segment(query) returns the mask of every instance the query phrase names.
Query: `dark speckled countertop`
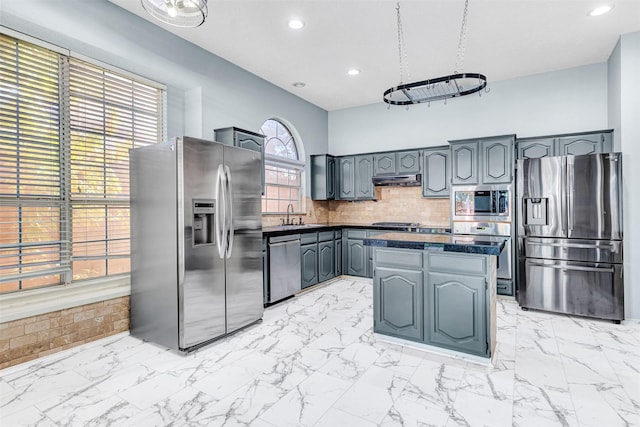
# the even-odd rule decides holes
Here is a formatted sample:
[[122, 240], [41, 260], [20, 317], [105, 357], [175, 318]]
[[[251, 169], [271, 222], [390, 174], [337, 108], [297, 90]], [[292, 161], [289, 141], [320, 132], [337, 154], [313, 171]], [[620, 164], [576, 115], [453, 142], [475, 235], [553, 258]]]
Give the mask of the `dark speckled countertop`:
[[[272, 237], [290, 234], [292, 234], [319, 231], [325, 231], [350, 228], [357, 229], [378, 230], [401, 231], [390, 227], [361, 224], [305, 224], [303, 225], [276, 226], [264, 227], [262, 229], [264, 237]], [[451, 232], [450, 228], [426, 225], [425, 227], [421, 225], [415, 229], [411, 229], [412, 233], [419, 234], [447, 234]]]
[[450, 235], [427, 234], [413, 233], [387, 233], [380, 235], [364, 239], [364, 244], [369, 246], [399, 248], [422, 250], [430, 250], [465, 253], [493, 255], [499, 255], [504, 246], [504, 242], [492, 242], [483, 240], [481, 236], [472, 238], [468, 237], [458, 237]]

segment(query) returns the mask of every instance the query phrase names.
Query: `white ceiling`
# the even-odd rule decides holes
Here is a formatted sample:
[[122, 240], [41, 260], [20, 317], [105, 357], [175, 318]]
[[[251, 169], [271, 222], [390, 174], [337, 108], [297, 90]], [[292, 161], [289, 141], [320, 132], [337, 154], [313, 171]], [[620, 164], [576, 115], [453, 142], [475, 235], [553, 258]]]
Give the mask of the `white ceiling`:
[[[400, 82], [395, 0], [209, 0], [209, 16], [203, 25], [194, 29], [179, 29], [157, 22], [144, 11], [138, 0], [109, 0], [114, 3], [328, 111], [381, 102], [383, 91]], [[489, 83], [516, 77], [606, 61], [621, 34], [640, 31], [640, 0], [469, 0], [467, 47], [462, 71], [486, 74]], [[403, 79], [405, 83], [443, 76], [454, 71], [464, 0], [403, 0], [400, 5], [410, 76]], [[611, 12], [599, 17], [586, 16], [589, 9], [608, 1], [616, 5]], [[307, 25], [301, 30], [295, 31], [288, 28], [287, 21], [292, 17], [302, 18]], [[361, 75], [351, 77], [345, 73], [352, 67], [360, 69]], [[291, 84], [300, 81], [306, 83], [305, 88], [295, 88]]]

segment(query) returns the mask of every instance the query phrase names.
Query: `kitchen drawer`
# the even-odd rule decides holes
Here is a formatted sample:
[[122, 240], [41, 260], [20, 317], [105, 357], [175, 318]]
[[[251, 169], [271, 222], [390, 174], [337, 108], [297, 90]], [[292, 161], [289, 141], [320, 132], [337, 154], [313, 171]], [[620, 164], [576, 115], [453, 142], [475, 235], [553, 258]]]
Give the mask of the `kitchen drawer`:
[[374, 248], [374, 261], [376, 268], [381, 266], [403, 268], [409, 268], [422, 269], [423, 263], [422, 251], [414, 250], [391, 249], [381, 248]]
[[341, 239], [342, 237], [342, 230], [335, 230], [334, 233], [335, 239]]
[[334, 239], [334, 235], [333, 231], [325, 231], [323, 232], [319, 232], [318, 235], [318, 240], [319, 242], [330, 241]]
[[301, 245], [313, 243], [317, 243], [317, 237], [318, 233], [317, 232], [313, 232], [311, 233], [307, 233], [301, 234], [300, 238], [301, 242], [300, 241]]
[[433, 271], [446, 272], [458, 274], [475, 275], [486, 275], [487, 269], [484, 255], [461, 254], [438, 252], [426, 252], [428, 270]]
[[366, 230], [360, 230], [348, 229], [350, 230], [346, 230], [347, 238], [352, 239], [364, 239], [366, 236]]

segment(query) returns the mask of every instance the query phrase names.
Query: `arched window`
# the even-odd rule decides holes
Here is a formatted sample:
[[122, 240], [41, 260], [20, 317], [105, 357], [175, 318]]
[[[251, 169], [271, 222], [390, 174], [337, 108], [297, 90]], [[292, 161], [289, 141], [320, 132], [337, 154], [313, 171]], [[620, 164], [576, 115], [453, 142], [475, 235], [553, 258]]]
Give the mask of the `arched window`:
[[302, 213], [302, 172], [304, 168], [304, 164], [299, 144], [295, 139], [293, 134], [285, 124], [275, 119], [268, 119], [260, 129], [260, 133], [266, 136], [265, 147], [265, 193], [262, 199], [262, 213], [286, 213], [291, 204], [294, 213]]

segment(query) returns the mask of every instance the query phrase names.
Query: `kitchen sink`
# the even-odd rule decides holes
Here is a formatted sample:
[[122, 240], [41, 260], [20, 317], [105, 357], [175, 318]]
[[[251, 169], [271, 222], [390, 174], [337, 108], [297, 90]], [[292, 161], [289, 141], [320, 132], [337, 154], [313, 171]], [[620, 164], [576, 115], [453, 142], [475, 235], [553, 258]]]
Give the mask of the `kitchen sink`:
[[276, 227], [283, 230], [287, 230], [302, 229], [316, 227], [322, 227], [326, 225], [320, 224], [304, 224], [300, 225], [280, 225]]

